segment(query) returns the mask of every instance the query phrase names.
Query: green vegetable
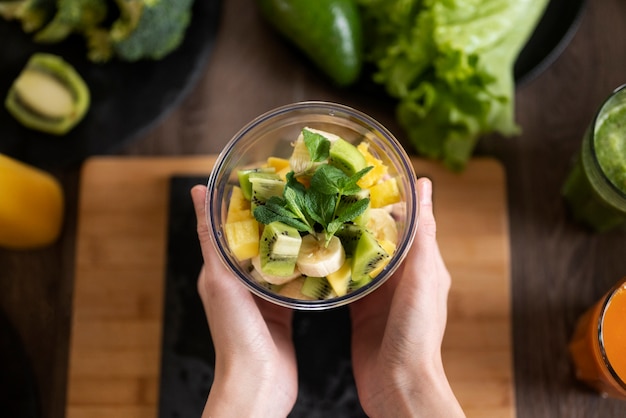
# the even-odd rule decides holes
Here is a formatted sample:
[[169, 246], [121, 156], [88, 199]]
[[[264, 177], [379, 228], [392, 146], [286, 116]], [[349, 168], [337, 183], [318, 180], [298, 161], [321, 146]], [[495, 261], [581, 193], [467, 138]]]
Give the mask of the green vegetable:
[[23, 30], [28, 33], [33, 32], [41, 28], [51, 19], [55, 12], [56, 4], [56, 0], [16, 0], [0, 2], [0, 16], [7, 20], [11, 20], [15, 19], [21, 21]]
[[106, 62], [115, 57], [124, 61], [159, 60], [175, 50], [182, 43], [187, 28], [191, 20], [193, 0], [12, 0], [6, 1], [0, 0], [0, 17], [9, 20], [20, 20], [25, 32], [37, 32], [34, 37], [34, 42], [51, 44], [61, 42], [74, 32], [84, 36], [87, 46], [87, 57], [94, 62]]
[[37, 53], [32, 55], [24, 68], [13, 83], [5, 100], [5, 105], [7, 109], [20, 123], [29, 128], [57, 135], [65, 134], [81, 121], [89, 109], [90, 103], [90, 91], [84, 80], [71, 64], [58, 55], [44, 53]]
[[366, 59], [377, 67], [374, 80], [384, 85], [390, 95], [398, 99], [397, 118], [417, 152], [431, 158], [441, 160], [452, 170], [462, 170], [470, 157], [480, 136], [495, 132], [507, 136], [518, 134], [519, 130], [514, 118], [514, 90], [513, 67], [516, 59], [542, 15], [549, 0], [357, 0], [362, 9], [364, 27], [368, 27], [370, 36], [366, 41]]
[[110, 27], [91, 27], [84, 31], [85, 37], [87, 41], [88, 57], [91, 61], [100, 63], [109, 61], [115, 54], [114, 47], [114, 43], [122, 41], [129, 38], [137, 26], [143, 13], [145, 0], [114, 0], [120, 14]]
[[[258, 222], [266, 225], [276, 221], [281, 222], [303, 232], [314, 234], [316, 225], [320, 225], [324, 229], [326, 245], [344, 223], [354, 220], [366, 210], [369, 204], [369, 198], [355, 200], [343, 199], [343, 197], [356, 195], [362, 190], [357, 184], [358, 180], [366, 174], [372, 167], [368, 167], [351, 176], [346, 175], [344, 171], [325, 163], [318, 166], [310, 181], [309, 189], [295, 179], [295, 175], [293, 171], [287, 174], [287, 180], [282, 197], [273, 196], [264, 205], [256, 207], [253, 213]], [[328, 140], [319, 135], [312, 133], [308, 144], [318, 149], [327, 148], [322, 143]], [[313, 155], [313, 147], [309, 150]]]
[[56, 43], [63, 40], [73, 33], [79, 33], [99, 25], [107, 17], [108, 7], [106, 0], [58, 0], [56, 13], [51, 21], [35, 35], [34, 40], [40, 43]]
[[[114, 23], [111, 33], [114, 53], [121, 59], [127, 61], [135, 61], [143, 59], [159, 60], [177, 48], [181, 43], [187, 28], [191, 20], [191, 7], [194, 0], [131, 0], [127, 2], [123, 0], [117, 0], [122, 12], [121, 21]], [[140, 6], [138, 2], [142, 4], [141, 12], [137, 19], [136, 8]]]
[[355, 0], [259, 0], [258, 4], [263, 17], [283, 36], [295, 45], [318, 67], [333, 81], [340, 86], [346, 86], [355, 82], [359, 77], [362, 65], [362, 33], [361, 20]]
[[17, 14], [22, 6], [24, 5], [25, 1], [23, 0], [12, 0], [14, 1], [8, 0], [4, 1], [0, 0], [0, 17], [6, 20], [10, 20], [17, 19]]

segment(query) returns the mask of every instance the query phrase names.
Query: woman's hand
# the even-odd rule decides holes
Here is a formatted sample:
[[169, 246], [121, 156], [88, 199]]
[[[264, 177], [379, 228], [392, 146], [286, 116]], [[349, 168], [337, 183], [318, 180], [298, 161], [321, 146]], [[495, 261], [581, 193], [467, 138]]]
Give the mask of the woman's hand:
[[198, 289], [208, 321], [216, 354], [215, 377], [202, 417], [219, 417], [286, 417], [294, 406], [297, 395], [297, 370], [295, 353], [292, 341], [292, 311], [256, 298], [224, 267], [210, 239], [205, 213], [205, 203], [206, 187], [198, 185], [191, 189], [191, 193], [197, 219], [197, 229], [205, 264], [198, 279]]
[[423, 417], [464, 417], [463, 412], [450, 387], [444, 372], [441, 355], [441, 345], [446, 325], [447, 311], [447, 300], [451, 279], [440, 253], [436, 239], [436, 225], [432, 208], [432, 185], [429, 179], [423, 178], [418, 180], [419, 203], [419, 224], [413, 245], [403, 264], [393, 276], [379, 289], [351, 305], [353, 366], [359, 397], [363, 408], [371, 417], [400, 416]]

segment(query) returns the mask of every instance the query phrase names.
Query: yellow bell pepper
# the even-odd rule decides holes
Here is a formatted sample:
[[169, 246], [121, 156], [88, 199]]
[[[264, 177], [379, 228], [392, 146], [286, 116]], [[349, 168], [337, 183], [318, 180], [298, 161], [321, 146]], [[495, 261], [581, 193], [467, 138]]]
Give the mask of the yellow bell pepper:
[[0, 246], [11, 249], [29, 249], [46, 246], [56, 241], [60, 233], [63, 222], [64, 208], [64, 197], [61, 185], [51, 174], [0, 153]]

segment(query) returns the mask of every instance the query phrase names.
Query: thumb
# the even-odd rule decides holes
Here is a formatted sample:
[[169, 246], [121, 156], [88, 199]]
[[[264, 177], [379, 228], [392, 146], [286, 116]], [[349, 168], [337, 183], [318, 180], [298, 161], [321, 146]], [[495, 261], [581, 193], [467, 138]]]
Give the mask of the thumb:
[[243, 336], [238, 334], [246, 329], [250, 321], [255, 322], [255, 326], [262, 330], [261, 323], [262, 319], [251, 293], [246, 289], [222, 263], [210, 237], [209, 229], [206, 219], [205, 201], [206, 187], [198, 184], [191, 189], [191, 195], [197, 219], [197, 231], [205, 264], [198, 278], [198, 290], [212, 333], [216, 336], [215, 340], [232, 348], [237, 345], [237, 341], [242, 341]]

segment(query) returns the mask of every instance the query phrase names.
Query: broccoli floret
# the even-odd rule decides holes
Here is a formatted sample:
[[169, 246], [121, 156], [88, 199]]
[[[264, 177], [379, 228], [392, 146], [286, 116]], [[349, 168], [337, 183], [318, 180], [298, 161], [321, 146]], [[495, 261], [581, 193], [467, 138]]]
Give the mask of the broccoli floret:
[[141, 16], [145, 2], [145, 0], [116, 0], [120, 13], [120, 17], [112, 24], [110, 36], [114, 41], [118, 42], [128, 37], [132, 31], [136, 28]]
[[143, 10], [144, 0], [114, 0], [119, 10], [119, 16], [113, 23], [109, 29], [100, 27], [89, 29], [84, 32], [87, 41], [88, 57], [92, 62], [101, 63], [107, 62], [114, 56], [113, 45], [113, 39], [121, 40], [127, 38], [132, 31], [136, 28]]
[[0, 17], [6, 20], [10, 20], [17, 19], [17, 14], [21, 7], [25, 4], [25, 0], [16, 0], [12, 1], [0, 1]]
[[[148, 59], [159, 60], [177, 48], [183, 40], [186, 29], [191, 19], [191, 8], [193, 0], [144, 0], [136, 27], [132, 29], [133, 22], [132, 17], [112, 31], [113, 48], [118, 58], [127, 61], [136, 61], [142, 59]], [[136, 6], [137, 0], [131, 0], [126, 2], [129, 9]]]
[[95, 63], [104, 63], [109, 61], [113, 55], [113, 51], [108, 28], [94, 27], [84, 31], [84, 35], [87, 43], [87, 56], [89, 60]]
[[57, 5], [57, 10], [52, 20], [40, 31], [35, 35], [34, 40], [41, 43], [56, 43], [63, 40], [72, 33], [83, 33], [96, 27], [107, 18], [108, 6], [106, 0], [58, 0]]
[[0, 15], [7, 20], [19, 20], [24, 31], [28, 33], [34, 32], [44, 26], [52, 17], [56, 8], [56, 0], [15, 0], [11, 1], [0, 1]]

